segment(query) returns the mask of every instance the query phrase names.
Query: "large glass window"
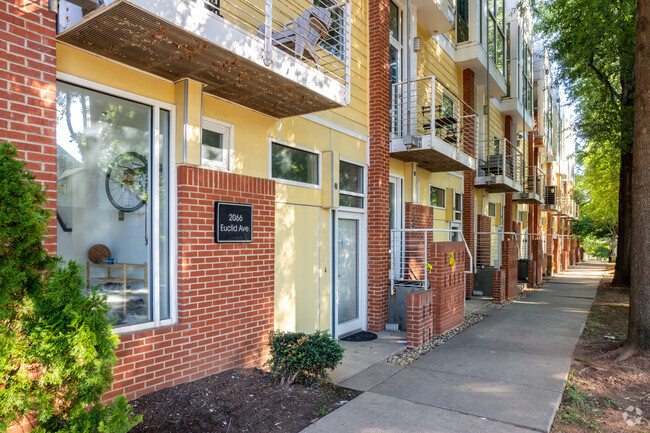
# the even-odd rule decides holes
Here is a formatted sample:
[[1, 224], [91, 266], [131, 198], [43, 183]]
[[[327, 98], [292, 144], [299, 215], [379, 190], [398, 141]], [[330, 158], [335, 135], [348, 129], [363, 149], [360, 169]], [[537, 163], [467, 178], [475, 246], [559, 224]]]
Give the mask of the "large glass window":
[[390, 85], [395, 84], [401, 80], [402, 44], [402, 15], [398, 6], [391, 1], [390, 3], [389, 26], [390, 35], [389, 60]]
[[501, 74], [505, 74], [506, 57], [505, 26], [504, 0], [489, 0], [488, 3], [488, 53], [489, 57], [494, 63]]
[[456, 37], [458, 43], [465, 42], [469, 40], [469, 28], [468, 24], [469, 14], [469, 9], [468, 0], [458, 0], [457, 5], [457, 30]]
[[363, 167], [343, 161], [341, 161], [339, 173], [340, 181], [340, 193], [339, 197], [340, 205], [345, 207], [364, 208], [364, 172]]
[[[59, 81], [57, 85], [57, 216], [58, 223], [57, 242], [58, 254], [67, 260], [74, 260], [86, 266], [86, 287], [97, 287], [99, 292], [106, 295], [115, 327], [171, 318], [169, 280], [169, 137], [170, 113], [151, 106], [86, 89]], [[159, 141], [154, 144], [154, 137], [159, 137]]]
[[430, 206], [444, 208], [445, 206], [445, 189], [431, 185], [430, 188]]
[[318, 168], [318, 155], [307, 151], [273, 142], [271, 152], [271, 174], [273, 178], [308, 184], [319, 185]]

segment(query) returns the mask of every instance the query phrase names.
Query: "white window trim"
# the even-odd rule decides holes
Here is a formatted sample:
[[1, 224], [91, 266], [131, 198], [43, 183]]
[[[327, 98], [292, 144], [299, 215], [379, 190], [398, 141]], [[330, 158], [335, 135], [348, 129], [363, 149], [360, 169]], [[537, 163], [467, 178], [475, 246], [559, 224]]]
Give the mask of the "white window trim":
[[[493, 219], [496, 218], [497, 203], [495, 202], [488, 201], [487, 214], [488, 217]], [[490, 204], [493, 204], [495, 210], [494, 215], [490, 215]]]
[[[447, 205], [446, 200], [446, 188], [433, 184], [429, 184], [428, 205], [430, 207], [436, 209], [440, 209], [445, 210]], [[433, 206], [429, 203], [431, 203], [431, 189], [432, 187], [437, 188], [443, 191], [443, 199], [445, 206]]]
[[[458, 222], [462, 222], [463, 201], [463, 193], [455, 191], [454, 192], [454, 196], [453, 198], [454, 202], [451, 206], [455, 206], [456, 195], [457, 196], [458, 194], [461, 198], [460, 199], [460, 208], [453, 208], [453, 221]], [[456, 213], [459, 212], [460, 214], [460, 219], [456, 219]]]
[[[99, 92], [151, 106], [153, 108], [152, 119], [154, 126], [159, 124], [160, 109], [170, 112], [169, 139], [169, 202], [168, 206], [169, 220], [169, 265], [169, 292], [170, 318], [166, 319], [159, 319], [159, 303], [158, 299], [159, 275], [154, 275], [149, 281], [155, 281], [149, 292], [153, 300], [153, 320], [137, 324], [112, 328], [115, 334], [122, 334], [146, 330], [172, 325], [178, 323], [177, 274], [177, 228], [177, 199], [176, 160], [174, 152], [176, 109], [174, 105], [91, 81], [61, 72], [56, 72], [56, 79]], [[151, 166], [159, 164], [158, 146], [154, 145], [152, 151], [155, 158]], [[152, 170], [152, 184], [157, 186], [159, 174], [158, 170]], [[152, 129], [154, 144], [159, 140], [159, 130], [157, 126]], [[158, 242], [153, 242], [148, 254], [154, 256], [158, 248]], [[152, 224], [152, 239], [157, 239], [158, 224]], [[153, 194], [154, 203], [158, 200], [158, 194]]]
[[[449, 222], [449, 230], [455, 230], [457, 229], [460, 233], [459, 237], [462, 241], [462, 222], [457, 220]], [[454, 232], [450, 232], [449, 235], [449, 241], [452, 241], [452, 239]]]
[[223, 135], [224, 153], [226, 161], [222, 163], [215, 161], [204, 159], [203, 151], [202, 134], [201, 137], [201, 166], [208, 168], [215, 168], [228, 171], [232, 171], [232, 167], [234, 158], [234, 125], [229, 123], [218, 120], [207, 116], [203, 116], [202, 121], [201, 130], [206, 129]]
[[[268, 178], [273, 180], [278, 183], [301, 187], [322, 190], [322, 152], [316, 149], [298, 145], [294, 143], [281, 140], [269, 137], [268, 142]], [[317, 167], [318, 175], [317, 184], [306, 183], [294, 181], [273, 177], [272, 172], [272, 148], [273, 142], [284, 146], [293, 148], [314, 154], [317, 156]]]

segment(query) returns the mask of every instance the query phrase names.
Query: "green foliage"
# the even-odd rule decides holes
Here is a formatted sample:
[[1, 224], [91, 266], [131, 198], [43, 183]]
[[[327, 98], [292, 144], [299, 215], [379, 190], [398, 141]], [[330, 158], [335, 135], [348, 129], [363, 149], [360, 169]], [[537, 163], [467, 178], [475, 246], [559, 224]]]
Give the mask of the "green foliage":
[[81, 267], [74, 262], [64, 263], [53, 257], [48, 257], [41, 244], [50, 215], [43, 208], [45, 201], [41, 188], [24, 168], [24, 164], [16, 160], [16, 151], [6, 142], [0, 145], [0, 173], [4, 181], [0, 187], [0, 237], [3, 247], [0, 251], [2, 302], [2, 316], [0, 320], [0, 404], [0, 431], [6, 431], [10, 424], [28, 414], [35, 414], [38, 423], [35, 432], [126, 432], [141, 419], [132, 415], [130, 407], [123, 396], [108, 405], [99, 403], [102, 394], [109, 388], [113, 378], [112, 367], [117, 361], [114, 351], [119, 342], [106, 315], [108, 308], [104, 298], [93, 292], [85, 295]]
[[33, 181], [33, 177], [24, 167], [24, 163], [16, 159], [18, 154], [15, 148], [4, 141], [0, 146], [0, 219], [0, 321], [14, 320], [14, 315], [20, 306], [20, 302], [24, 297], [37, 291], [40, 287], [42, 272], [53, 266], [53, 259], [49, 257], [42, 243], [51, 215], [45, 208], [46, 198], [39, 184]]
[[618, 208], [620, 165], [621, 154], [630, 151], [632, 144], [635, 81], [633, 70], [635, 55], [636, 0], [623, 0], [615, 2], [608, 0], [531, 0], [536, 18], [536, 28], [548, 49], [556, 71], [576, 111], [577, 117], [577, 132], [581, 139], [577, 151], [578, 174], [577, 179], [577, 188], [581, 193], [581, 217], [589, 222], [575, 231], [581, 236], [588, 234], [601, 238], [614, 237], [618, 230]]
[[270, 358], [267, 362], [275, 379], [288, 386], [296, 380], [298, 380], [307, 385], [317, 384], [321, 383], [329, 378], [326, 370], [335, 368], [342, 360], [344, 350], [338, 342], [326, 331], [317, 331], [310, 335], [300, 332], [271, 331], [269, 338]]

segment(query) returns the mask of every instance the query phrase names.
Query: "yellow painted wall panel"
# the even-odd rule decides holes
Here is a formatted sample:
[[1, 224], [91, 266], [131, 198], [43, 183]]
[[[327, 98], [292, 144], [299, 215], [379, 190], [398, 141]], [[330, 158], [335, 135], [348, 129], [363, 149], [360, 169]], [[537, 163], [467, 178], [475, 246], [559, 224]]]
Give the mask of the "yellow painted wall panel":
[[284, 330], [310, 332], [319, 328], [319, 292], [320, 272], [318, 268], [320, 247], [319, 242], [319, 231], [313, 228], [319, 226], [320, 210], [314, 207], [302, 206], [287, 204], [277, 204], [275, 220], [276, 229], [275, 248], [276, 259], [275, 274], [275, 328]]
[[57, 72], [61, 72], [118, 89], [171, 104], [175, 104], [175, 88], [174, 83], [120, 64], [57, 42], [56, 46], [57, 52], [56, 58], [57, 66]]

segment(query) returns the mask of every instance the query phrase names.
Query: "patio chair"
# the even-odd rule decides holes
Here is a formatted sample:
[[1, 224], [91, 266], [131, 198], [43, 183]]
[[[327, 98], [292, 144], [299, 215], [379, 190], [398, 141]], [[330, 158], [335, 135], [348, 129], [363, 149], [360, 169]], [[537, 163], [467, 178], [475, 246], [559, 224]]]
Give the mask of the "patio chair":
[[[273, 31], [271, 36], [273, 45], [291, 54], [304, 59], [310, 59], [320, 68], [319, 61], [317, 53], [320, 42], [328, 38], [330, 29], [332, 22], [330, 11], [324, 7], [313, 6], [301, 13], [296, 19], [285, 24], [283, 30], [279, 31]], [[258, 27], [259, 36], [264, 37], [265, 29], [265, 25], [263, 24]]]

